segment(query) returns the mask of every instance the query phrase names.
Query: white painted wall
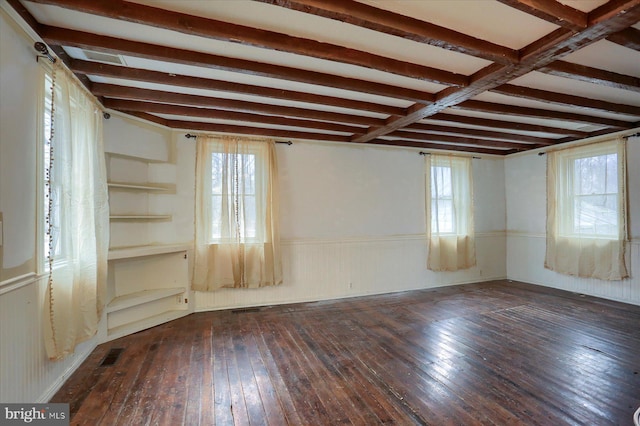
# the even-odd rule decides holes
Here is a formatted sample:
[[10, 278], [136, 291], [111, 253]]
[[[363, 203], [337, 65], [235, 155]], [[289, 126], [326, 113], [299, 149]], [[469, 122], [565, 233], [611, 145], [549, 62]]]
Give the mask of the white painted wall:
[[283, 251], [284, 282], [282, 286], [252, 290], [222, 290], [210, 293], [196, 293], [196, 310], [202, 310], [326, 299], [425, 288], [506, 277], [504, 172], [503, 158], [489, 158], [473, 161], [475, 188], [475, 211], [477, 239], [478, 267], [453, 273], [434, 273], [426, 269], [427, 251], [424, 212], [424, 160], [415, 149], [309, 142], [297, 142], [291, 146], [282, 145], [277, 148], [279, 165], [281, 228]]
[[592, 279], [586, 279], [562, 275], [544, 268], [546, 220], [546, 157], [531, 153], [520, 154], [508, 157], [505, 162], [506, 197], [507, 201], [507, 274], [509, 279], [517, 280], [640, 305], [640, 169], [634, 166], [640, 163], [640, 138], [629, 138], [627, 154], [628, 172], [629, 218], [630, 242], [627, 246], [627, 259], [631, 277], [621, 281], [610, 282]]
[[46, 279], [37, 275], [36, 254], [36, 207], [37, 187], [36, 160], [38, 107], [38, 88], [41, 84], [41, 70], [35, 59], [33, 43], [4, 11], [0, 8], [0, 211], [3, 217], [4, 238], [0, 253], [0, 402], [46, 402], [69, 375], [96, 346], [96, 338], [76, 347], [76, 353], [58, 362], [49, 362], [45, 353], [41, 326]]

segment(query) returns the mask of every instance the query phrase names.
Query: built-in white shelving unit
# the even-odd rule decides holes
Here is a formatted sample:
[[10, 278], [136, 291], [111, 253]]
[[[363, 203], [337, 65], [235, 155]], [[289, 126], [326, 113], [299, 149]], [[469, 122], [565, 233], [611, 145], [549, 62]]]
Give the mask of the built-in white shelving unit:
[[[162, 211], [158, 206], [167, 205], [167, 200], [156, 197], [169, 197], [176, 192], [175, 182], [155, 182], [158, 173], [150, 173], [152, 167], [163, 167], [170, 170], [172, 166], [167, 154], [167, 159], [108, 152], [106, 156], [111, 215], [110, 220], [111, 247], [109, 254], [106, 317], [105, 341], [124, 336], [189, 314], [189, 285], [188, 260], [189, 244], [159, 244], [153, 237], [152, 227], [165, 222], [171, 222], [173, 218], [170, 212]], [[171, 172], [160, 177], [167, 181], [171, 176]], [[166, 148], [167, 140], [161, 140], [160, 146]], [[155, 155], [155, 150], [149, 153]]]

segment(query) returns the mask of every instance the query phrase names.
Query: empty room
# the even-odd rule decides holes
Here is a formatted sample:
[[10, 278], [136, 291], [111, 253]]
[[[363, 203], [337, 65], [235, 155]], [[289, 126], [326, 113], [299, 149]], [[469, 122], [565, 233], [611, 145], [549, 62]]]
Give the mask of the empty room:
[[133, 0], [0, 0], [0, 423], [104, 425], [376, 425], [640, 425], [640, 0]]

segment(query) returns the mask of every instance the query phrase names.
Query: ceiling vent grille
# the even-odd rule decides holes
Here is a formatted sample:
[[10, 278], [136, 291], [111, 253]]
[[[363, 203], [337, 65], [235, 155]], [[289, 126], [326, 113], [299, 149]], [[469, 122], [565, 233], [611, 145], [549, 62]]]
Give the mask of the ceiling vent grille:
[[120, 65], [126, 65], [123, 58], [119, 55], [109, 54], [110, 53], [99, 52], [88, 50], [82, 50], [82, 51], [88, 61], [89, 60], [103, 62]]

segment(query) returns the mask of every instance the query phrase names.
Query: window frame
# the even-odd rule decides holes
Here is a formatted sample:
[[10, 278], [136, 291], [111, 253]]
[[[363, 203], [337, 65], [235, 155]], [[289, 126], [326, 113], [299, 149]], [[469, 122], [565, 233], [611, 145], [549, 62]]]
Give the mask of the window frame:
[[[612, 240], [618, 240], [621, 225], [617, 219], [619, 211], [621, 192], [620, 172], [621, 160], [615, 145], [604, 144], [588, 151], [581, 151], [566, 153], [567, 154], [560, 153], [560, 161], [561, 167], [566, 173], [558, 175], [561, 180], [559, 185], [563, 195], [562, 200], [568, 200], [567, 205], [559, 206], [560, 219], [558, 229], [558, 235], [570, 238], [582, 238]], [[584, 197], [585, 194], [576, 194], [577, 186], [575, 177], [576, 169], [576, 162], [583, 159], [599, 157], [609, 155], [616, 155], [616, 187], [617, 191], [614, 193], [607, 193], [605, 183], [605, 192], [601, 193], [588, 194], [597, 196], [616, 195], [616, 222], [615, 229], [612, 233], [604, 234], [585, 232], [580, 232], [579, 227], [576, 227], [577, 214], [576, 201], [579, 197]]]
[[[243, 238], [242, 243], [247, 244], [258, 244], [266, 242], [266, 235], [260, 224], [264, 222], [264, 208], [260, 208], [258, 201], [258, 197], [262, 194], [264, 186], [269, 184], [260, 178], [265, 176], [264, 170], [266, 166], [265, 162], [268, 161], [266, 157], [267, 153], [262, 148], [257, 146], [249, 147], [245, 152], [237, 153], [229, 153], [224, 151], [223, 145], [214, 144], [208, 153], [210, 159], [208, 172], [211, 186], [208, 204], [209, 205], [208, 212], [210, 216], [209, 223], [208, 245], [222, 245], [236, 242], [236, 239], [231, 236], [226, 236], [214, 237], [213, 232], [214, 223], [213, 212], [213, 197], [218, 194], [213, 194], [213, 156], [217, 154], [222, 154], [254, 157], [254, 178], [253, 193], [255, 209], [254, 213], [255, 233], [254, 237], [250, 238]], [[229, 191], [226, 195], [230, 199], [232, 195]], [[225, 196], [224, 191], [220, 196], [221, 198]]]
[[48, 226], [47, 222], [48, 210], [48, 191], [47, 172], [48, 164], [45, 152], [48, 148], [49, 142], [45, 117], [48, 112], [51, 121], [53, 113], [51, 90], [53, 82], [52, 70], [50, 66], [42, 66], [41, 90], [38, 103], [37, 113], [39, 118], [37, 129], [38, 142], [36, 151], [37, 181], [36, 187], [37, 191], [37, 218], [38, 222], [36, 244], [37, 242], [37, 269], [40, 274], [49, 273], [52, 267], [53, 270], [65, 267], [69, 261], [69, 255], [64, 246], [64, 214], [62, 204], [60, 204], [60, 235], [59, 239], [60, 251], [53, 256], [53, 262], [49, 263], [49, 249], [47, 239]]
[[[471, 226], [466, 219], [467, 215], [460, 211], [468, 201], [467, 208], [473, 209], [473, 188], [468, 188], [468, 194], [462, 194], [456, 195], [456, 182], [463, 180], [468, 180], [470, 176], [463, 176], [471, 172], [470, 166], [467, 171], [466, 158], [460, 157], [450, 157], [440, 158], [437, 156], [432, 156], [430, 163], [429, 178], [429, 184], [432, 185], [429, 191], [431, 204], [430, 209], [431, 214], [430, 221], [431, 234], [443, 236], [460, 236], [469, 235]], [[450, 169], [450, 196], [444, 197], [434, 197], [433, 187], [434, 183], [433, 174], [435, 168], [446, 168]], [[441, 227], [435, 214], [434, 205], [438, 200], [451, 201], [451, 231], [446, 232], [440, 231]], [[463, 200], [463, 195], [470, 198], [467, 201]]]

